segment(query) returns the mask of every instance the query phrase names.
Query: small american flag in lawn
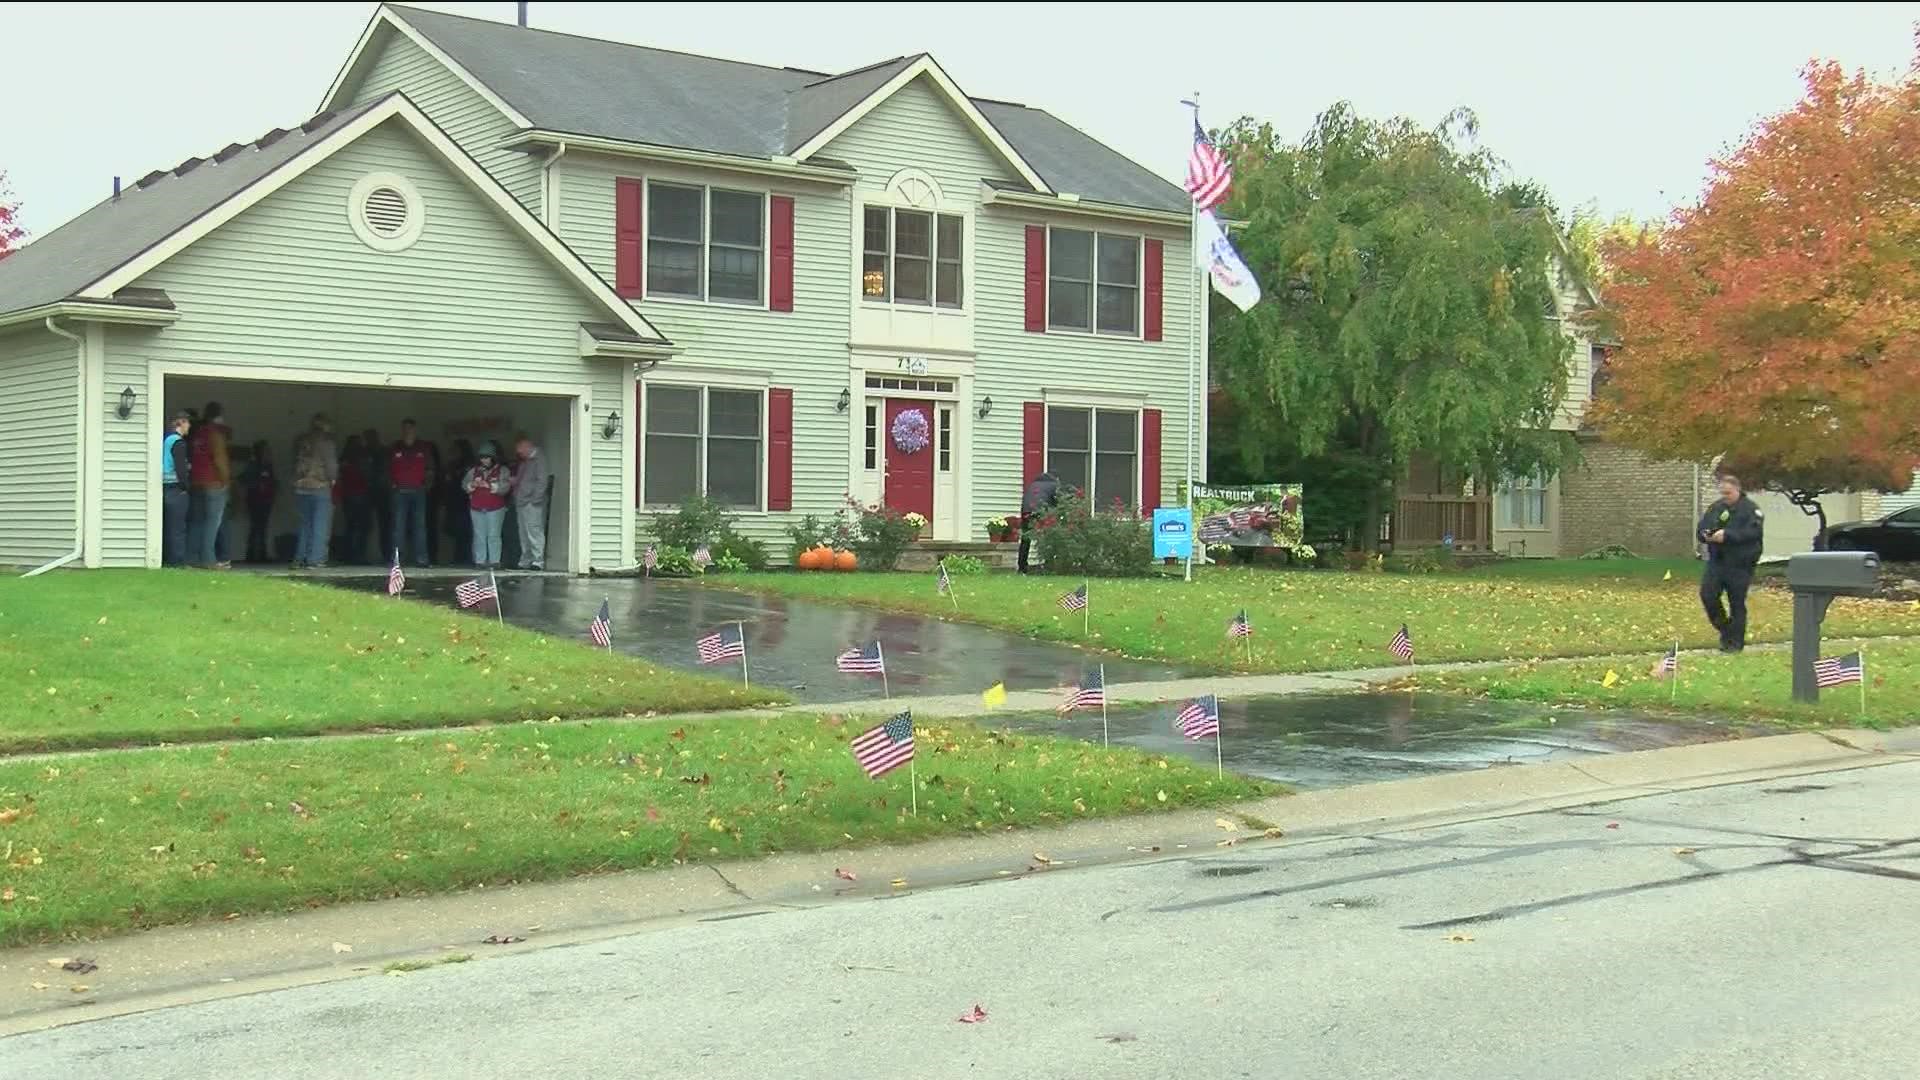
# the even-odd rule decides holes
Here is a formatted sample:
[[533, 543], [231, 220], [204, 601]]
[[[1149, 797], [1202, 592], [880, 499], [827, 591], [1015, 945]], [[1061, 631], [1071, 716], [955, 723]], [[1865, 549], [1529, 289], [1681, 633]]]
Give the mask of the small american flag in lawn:
[[1228, 622], [1226, 632], [1228, 637], [1252, 637], [1253, 630], [1246, 612], [1243, 608]]
[[1665, 652], [1656, 668], [1656, 675], [1663, 678], [1672, 676], [1677, 673], [1678, 661], [1678, 646], [1677, 644]]
[[946, 595], [952, 592], [952, 583], [943, 559], [937, 566], [937, 595]]
[[1192, 196], [1196, 209], [1205, 211], [1226, 199], [1231, 180], [1231, 168], [1196, 118], [1194, 122], [1194, 134], [1188, 162], [1186, 188]]
[[870, 778], [875, 778], [911, 760], [914, 756], [914, 733], [911, 712], [905, 711], [853, 739], [851, 749], [857, 761]]
[[1858, 651], [1840, 657], [1819, 659], [1813, 667], [1817, 686], [1822, 688], [1855, 683], [1864, 683], [1864, 665], [1862, 655]]
[[603, 602], [589, 626], [589, 634], [594, 643], [604, 648], [611, 648], [610, 600], [603, 598]]
[[387, 578], [387, 594], [392, 596], [401, 594], [405, 587], [406, 578], [400, 565], [399, 554], [397, 548]]
[[701, 663], [710, 664], [743, 657], [745, 650], [743, 636], [739, 625], [728, 625], [696, 641], [696, 649]]
[[1391, 640], [1389, 646], [1390, 652], [1403, 663], [1411, 663], [1414, 653], [1413, 645], [1407, 625], [1403, 623]]
[[497, 587], [491, 580], [483, 582], [476, 579], [461, 583], [456, 587], [455, 594], [459, 605], [464, 608], [472, 608], [490, 600], [498, 601]]
[[701, 545], [692, 554], [692, 561], [695, 566], [703, 569], [711, 564], [713, 560], [708, 545]]
[[1196, 741], [1210, 736], [1217, 737], [1220, 729], [1218, 700], [1214, 694], [1186, 701], [1175, 716], [1175, 727], [1187, 738]]
[[1083, 609], [1088, 606], [1088, 592], [1087, 585], [1083, 583], [1080, 587], [1059, 596], [1058, 605], [1065, 610], [1074, 611]]
[[1085, 675], [1073, 689], [1067, 700], [1057, 710], [1064, 714], [1077, 708], [1103, 706], [1105, 702], [1103, 670], [1097, 668], [1095, 672]]
[[883, 653], [879, 641], [874, 641], [863, 647], [850, 648], [837, 657], [836, 664], [839, 671], [859, 673], [881, 673], [885, 671]]
[[649, 573], [658, 566], [658, 553], [657, 548], [654, 544], [649, 544], [644, 551], [642, 563], [645, 569]]

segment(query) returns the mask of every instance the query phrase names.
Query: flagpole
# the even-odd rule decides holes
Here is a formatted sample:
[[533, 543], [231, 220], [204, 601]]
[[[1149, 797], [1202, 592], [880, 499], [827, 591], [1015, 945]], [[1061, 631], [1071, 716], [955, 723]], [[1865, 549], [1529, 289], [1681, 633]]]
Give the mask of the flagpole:
[[[1205, 324], [1206, 282], [1199, 255], [1198, 203], [1189, 196], [1190, 237], [1188, 277], [1194, 285], [1189, 316], [1189, 347], [1187, 357], [1187, 398], [1185, 476], [1185, 502], [1188, 510], [1189, 548], [1184, 571], [1184, 579], [1191, 583], [1198, 542], [1194, 496], [1194, 461], [1197, 437], [1196, 374]], [[1199, 92], [1195, 90], [1191, 100], [1182, 103], [1190, 107], [1194, 126], [1198, 127], [1198, 104]]]
[[913, 816], [917, 817], [917, 773], [913, 757], [909, 757], [910, 779], [910, 797]]
[[1858, 650], [1860, 661], [1859, 697], [1860, 703], [1860, 716], [1863, 721], [1867, 718], [1866, 701], [1866, 672], [1865, 659], [1866, 649], [1865, 644], [1861, 643]]
[[1249, 671], [1251, 671], [1251, 628], [1249, 623], [1247, 628], [1248, 632], [1243, 635], [1246, 648], [1246, 661]]
[[748, 673], [748, 663], [743, 621], [736, 621], [736, 627], [740, 637], [741, 647], [742, 674], [743, 688], [750, 688]]
[[1082, 591], [1083, 595], [1083, 637], [1090, 637], [1090, 591], [1088, 579], [1083, 579]]
[[1103, 730], [1103, 747], [1110, 745], [1108, 730], [1108, 708], [1107, 704], [1108, 690], [1104, 674], [1104, 664], [1100, 663], [1099, 669], [1102, 694], [1101, 695]]
[[1219, 703], [1217, 693], [1214, 697], [1215, 714], [1214, 719], [1216, 727], [1215, 734], [1217, 779], [1223, 779], [1224, 772], [1223, 767], [1222, 733]]
[[885, 665], [883, 643], [877, 638], [875, 644], [880, 663], [880, 668], [883, 679], [883, 694], [885, 699], [890, 700], [890, 684]]
[[[606, 649], [610, 655], [613, 651], [612, 644], [612, 635], [610, 621], [607, 632], [607, 642]], [[610, 595], [603, 597], [603, 604], [607, 607], [610, 613]]]
[[1677, 690], [1679, 663], [1678, 658], [1678, 648], [1680, 643], [1677, 639], [1674, 644], [1674, 669], [1669, 673], [1670, 685], [1670, 708], [1677, 705]]
[[490, 569], [489, 576], [494, 595], [497, 619], [500, 625], [504, 628], [504, 616], [502, 600], [498, 588], [496, 575]]

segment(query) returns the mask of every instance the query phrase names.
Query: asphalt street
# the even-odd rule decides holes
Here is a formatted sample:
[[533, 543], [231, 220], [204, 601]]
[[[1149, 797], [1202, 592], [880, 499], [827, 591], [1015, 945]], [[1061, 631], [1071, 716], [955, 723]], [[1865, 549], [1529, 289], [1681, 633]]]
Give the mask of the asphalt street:
[[1172, 854], [1156, 862], [1048, 871], [1007, 881], [670, 925], [624, 938], [210, 1002], [60, 1028], [0, 1041], [0, 1076], [68, 1080], [226, 1078], [823, 1077], [1400, 1077], [1534, 1080], [1913, 1077], [1920, 1046], [1920, 761], [1421, 829]]

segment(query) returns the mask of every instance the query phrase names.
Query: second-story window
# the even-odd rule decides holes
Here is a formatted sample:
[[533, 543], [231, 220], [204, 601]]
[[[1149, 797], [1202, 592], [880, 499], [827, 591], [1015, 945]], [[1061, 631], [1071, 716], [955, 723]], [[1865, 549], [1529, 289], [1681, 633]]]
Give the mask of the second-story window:
[[646, 219], [647, 233], [646, 284], [647, 294], [758, 305], [764, 297], [765, 196], [759, 193], [649, 182]]
[[1048, 326], [1052, 329], [1077, 330], [1118, 335], [1137, 335], [1140, 331], [1141, 272], [1140, 265], [1141, 242], [1137, 236], [1055, 228], [1049, 232], [1048, 283]]
[[962, 306], [964, 253], [963, 222], [960, 216], [882, 207], [868, 207], [864, 209], [861, 275], [861, 293], [866, 300], [957, 309]]

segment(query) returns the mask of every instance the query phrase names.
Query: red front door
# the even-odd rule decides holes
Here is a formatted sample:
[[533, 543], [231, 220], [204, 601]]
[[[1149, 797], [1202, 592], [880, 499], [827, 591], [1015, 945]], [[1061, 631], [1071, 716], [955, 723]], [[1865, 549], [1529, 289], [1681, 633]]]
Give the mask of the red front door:
[[[935, 458], [934, 432], [935, 414], [931, 402], [888, 399], [885, 410], [885, 424], [880, 434], [885, 444], [884, 502], [887, 507], [902, 513], [920, 513], [930, 524], [933, 519], [934, 462]], [[924, 422], [926, 446], [914, 452], [902, 451], [894, 434], [897, 417], [916, 410]]]

